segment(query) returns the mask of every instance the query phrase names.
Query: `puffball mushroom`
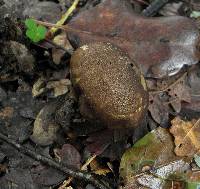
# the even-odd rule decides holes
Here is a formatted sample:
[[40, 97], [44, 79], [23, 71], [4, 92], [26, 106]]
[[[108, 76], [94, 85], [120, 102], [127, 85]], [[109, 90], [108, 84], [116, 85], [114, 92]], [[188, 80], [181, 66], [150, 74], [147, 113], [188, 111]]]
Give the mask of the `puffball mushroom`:
[[138, 68], [136, 67], [134, 62], [120, 49], [110, 43], [97, 42], [82, 46], [75, 51], [71, 58], [70, 66], [71, 76], [71, 80], [76, 93], [80, 96], [81, 102], [87, 108], [87, 112], [81, 111], [82, 114], [87, 117], [91, 114], [93, 118], [100, 120], [103, 123], [110, 129], [134, 128], [140, 125], [147, 111], [148, 101], [148, 94], [144, 78]]

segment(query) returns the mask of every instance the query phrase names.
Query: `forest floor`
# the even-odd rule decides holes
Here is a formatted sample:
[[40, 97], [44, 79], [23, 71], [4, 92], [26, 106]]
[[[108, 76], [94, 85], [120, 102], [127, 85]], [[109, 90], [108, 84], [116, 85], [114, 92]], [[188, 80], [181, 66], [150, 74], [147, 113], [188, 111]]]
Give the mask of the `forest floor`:
[[[75, 5], [73, 0], [0, 0], [0, 189], [93, 189], [97, 188], [104, 189], [120, 188], [129, 189], [139, 188], [164, 189], [198, 189], [200, 185], [200, 55], [199, 49], [200, 33], [200, 2], [196, 0], [173, 1], [159, 0], [79, 0]], [[107, 110], [97, 103], [90, 113], [88, 106], [102, 98], [100, 91], [107, 85], [118, 91], [119, 86], [114, 85], [118, 79], [117, 74], [125, 74], [122, 68], [112, 66], [109, 79], [102, 77], [103, 73], [89, 79], [89, 83], [80, 84], [85, 91], [92, 86], [97, 88], [82, 96], [82, 91], [76, 91], [75, 85], [81, 77], [73, 78], [70, 64], [70, 60], [76, 49], [82, 46], [87, 50], [86, 44], [92, 44], [96, 42], [110, 43], [122, 50], [125, 56], [130, 58], [142, 74], [140, 83], [148, 92], [148, 102], [142, 118], [132, 129], [126, 129], [122, 123], [120, 129], [107, 128]], [[92, 67], [90, 56], [88, 60], [80, 59], [76, 60], [77, 65], [82, 61], [86, 61], [89, 69], [96, 71], [97, 67]], [[105, 99], [114, 104], [115, 109], [116, 99], [108, 91]], [[70, 13], [63, 25], [55, 25], [65, 13]], [[93, 85], [98, 79], [104, 81], [105, 85]], [[125, 82], [124, 87], [125, 92], [129, 91], [128, 86]], [[84, 97], [89, 99], [87, 103], [82, 101]], [[120, 99], [127, 94], [120, 93]], [[132, 72], [127, 71], [127, 79]], [[99, 50], [97, 55], [104, 57]], [[112, 120], [108, 124], [117, 122]]]

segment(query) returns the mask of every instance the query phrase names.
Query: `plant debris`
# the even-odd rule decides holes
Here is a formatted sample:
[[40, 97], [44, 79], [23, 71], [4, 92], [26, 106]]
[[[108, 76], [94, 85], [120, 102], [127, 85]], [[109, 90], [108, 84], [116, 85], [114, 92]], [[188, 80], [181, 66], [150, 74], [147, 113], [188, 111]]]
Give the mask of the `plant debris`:
[[185, 121], [180, 119], [181, 118], [177, 117], [172, 120], [172, 127], [170, 128], [170, 132], [174, 135], [175, 139], [175, 146], [176, 144], [175, 152], [177, 156], [185, 156], [192, 157], [196, 154], [199, 154], [200, 146], [200, 142], [199, 144], [200, 138], [199, 140], [200, 134], [200, 120]]
[[0, 188], [45, 189], [136, 189], [197, 189], [200, 185], [200, 162], [199, 145], [200, 93], [199, 39], [200, 19], [198, 15], [200, 9], [200, 3], [196, 0], [175, 1], [141, 0], [31, 0], [0, 0], [0, 176]]

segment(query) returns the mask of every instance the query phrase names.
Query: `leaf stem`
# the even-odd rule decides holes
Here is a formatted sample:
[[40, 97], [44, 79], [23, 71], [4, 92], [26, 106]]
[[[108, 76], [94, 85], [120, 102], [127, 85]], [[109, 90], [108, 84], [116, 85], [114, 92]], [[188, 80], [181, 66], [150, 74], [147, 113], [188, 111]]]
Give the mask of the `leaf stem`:
[[[56, 23], [56, 26], [60, 26], [64, 24], [64, 23], [68, 18], [71, 14], [76, 8], [79, 2], [79, 0], [74, 0], [73, 4], [71, 6], [63, 16], [62, 14], [62, 18]], [[50, 29], [50, 33], [53, 34], [59, 29], [56, 27], [54, 27]]]

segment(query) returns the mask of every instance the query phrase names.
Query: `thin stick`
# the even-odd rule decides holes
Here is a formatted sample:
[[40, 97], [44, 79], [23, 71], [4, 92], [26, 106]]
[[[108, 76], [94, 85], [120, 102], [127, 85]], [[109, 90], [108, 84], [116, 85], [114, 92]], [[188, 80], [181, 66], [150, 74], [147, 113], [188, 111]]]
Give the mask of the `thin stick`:
[[147, 8], [143, 10], [142, 14], [143, 16], [147, 16], [148, 17], [153, 16], [158, 13], [158, 12], [163, 6], [169, 2], [169, 0], [154, 0]]
[[[68, 18], [71, 14], [76, 8], [79, 2], [79, 0], [74, 0], [73, 4], [71, 6], [63, 16], [62, 14], [62, 18], [55, 24], [58, 26], [60, 26], [64, 24], [64, 23]], [[50, 29], [50, 31], [52, 34], [56, 32], [58, 28], [54, 27]]]
[[86, 172], [74, 170], [67, 167], [66, 166], [56, 162], [53, 160], [35, 152], [17, 143], [13, 140], [4, 135], [5, 134], [0, 133], [0, 139], [13, 146], [17, 149], [22, 153], [27, 155], [34, 159], [50, 166], [65, 173], [69, 176], [88, 182], [100, 189], [113, 189], [109, 187], [109, 183], [105, 183], [107, 182], [101, 180], [97, 180], [94, 175]]
[[47, 27], [53, 27], [64, 30], [65, 31], [71, 31], [69, 30], [76, 32], [88, 34], [92, 35], [92, 33], [90, 32], [77, 29], [75, 29], [67, 25], [62, 25], [58, 26], [58, 25], [47, 22], [40, 21], [35, 19], [33, 19], [36, 23]]
[[145, 5], [149, 5], [150, 4], [143, 0], [134, 0], [137, 1], [139, 3], [141, 3]]
[[[57, 189], [63, 189], [67, 186], [73, 181], [73, 177], [69, 177], [68, 179], [63, 182], [63, 184]], [[90, 163], [96, 158], [96, 155], [93, 155], [92, 157], [87, 160], [85, 164], [81, 167], [81, 170], [85, 170]]]

